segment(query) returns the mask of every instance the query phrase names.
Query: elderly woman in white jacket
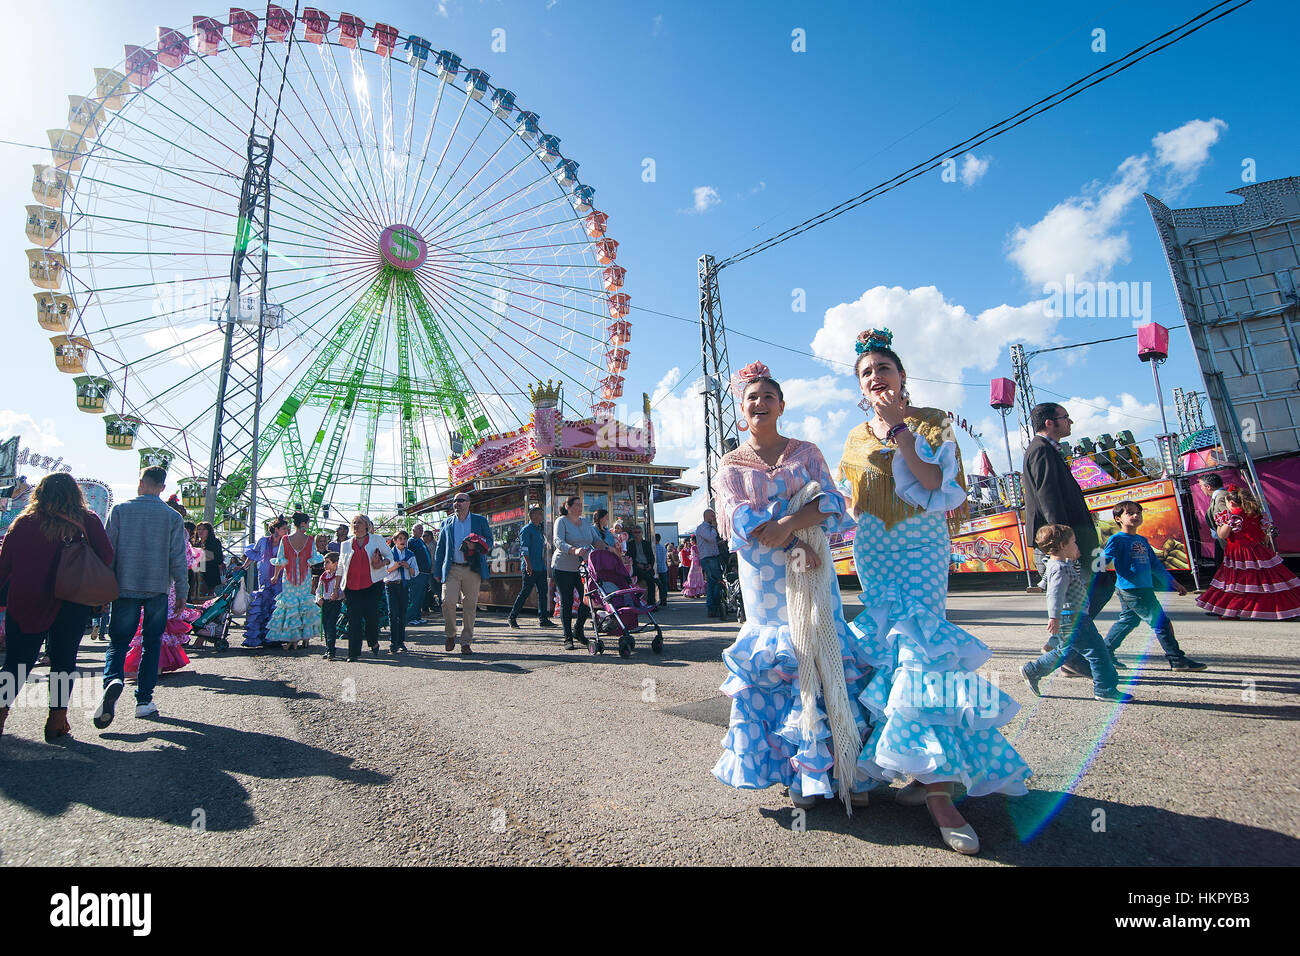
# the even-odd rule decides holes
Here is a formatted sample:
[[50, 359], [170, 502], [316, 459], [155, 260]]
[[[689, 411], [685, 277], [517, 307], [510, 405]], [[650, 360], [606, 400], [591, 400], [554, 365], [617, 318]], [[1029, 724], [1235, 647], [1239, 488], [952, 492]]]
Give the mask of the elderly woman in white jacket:
[[373, 533], [374, 526], [368, 515], [357, 515], [351, 523], [352, 535], [341, 543], [338, 576], [343, 586], [347, 612], [348, 636], [348, 661], [356, 661], [360, 656], [363, 632], [367, 643], [375, 656], [380, 656], [379, 636], [379, 606], [389, 565], [393, 561], [392, 552], [382, 537]]

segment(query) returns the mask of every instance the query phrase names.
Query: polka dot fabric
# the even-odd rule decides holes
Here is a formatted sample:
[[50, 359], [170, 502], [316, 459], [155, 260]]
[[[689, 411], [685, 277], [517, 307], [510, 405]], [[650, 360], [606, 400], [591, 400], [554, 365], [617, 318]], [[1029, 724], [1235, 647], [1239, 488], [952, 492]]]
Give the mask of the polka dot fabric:
[[[819, 470], [801, 462], [781, 467], [771, 476], [764, 475], [762, 485], [770, 495], [763, 501], [721, 501], [731, 533], [730, 544], [737, 555], [747, 618], [734, 643], [722, 655], [730, 674], [720, 689], [733, 699], [729, 728], [722, 742], [723, 752], [712, 773], [723, 783], [741, 789], [759, 789], [779, 784], [805, 796], [834, 794], [836, 780], [830, 730], [822, 697], [818, 697], [815, 730], [811, 739], [805, 739], [800, 728], [802, 713], [797, 660], [790, 630], [786, 599], [786, 552], [749, 540], [757, 525], [784, 515], [793, 493], [811, 480], [829, 491], [817, 500], [826, 517], [821, 525], [829, 532], [846, 528], [845, 504], [822, 460]], [[840, 640], [850, 701], [863, 740], [869, 731], [866, 713], [856, 700], [866, 689], [869, 668], [864, 643], [853, 635], [843, 617], [837, 586], [833, 602], [836, 631]], [[855, 790], [869, 789], [875, 783], [855, 770]]]
[[874, 726], [859, 759], [859, 773], [877, 780], [916, 779], [923, 783], [961, 782], [972, 797], [993, 793], [1024, 795], [1030, 769], [997, 729], [1009, 721], [1020, 708], [1016, 702], [974, 671], [988, 660], [991, 651], [980, 640], [946, 620], [947, 575], [951, 546], [942, 510], [911, 517], [887, 530], [880, 519], [868, 514], [859, 518], [854, 540], [854, 554], [864, 608], [851, 626], [875, 671], [859, 699]]

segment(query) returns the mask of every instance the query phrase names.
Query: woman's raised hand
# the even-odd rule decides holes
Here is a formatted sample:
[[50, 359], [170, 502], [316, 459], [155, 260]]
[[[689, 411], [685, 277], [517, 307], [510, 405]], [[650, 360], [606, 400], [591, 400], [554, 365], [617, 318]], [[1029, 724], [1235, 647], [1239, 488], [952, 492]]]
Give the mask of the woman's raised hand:
[[875, 412], [890, 428], [904, 422], [905, 410], [903, 400], [899, 392], [892, 389], [887, 389], [882, 392], [873, 393], [871, 401]]

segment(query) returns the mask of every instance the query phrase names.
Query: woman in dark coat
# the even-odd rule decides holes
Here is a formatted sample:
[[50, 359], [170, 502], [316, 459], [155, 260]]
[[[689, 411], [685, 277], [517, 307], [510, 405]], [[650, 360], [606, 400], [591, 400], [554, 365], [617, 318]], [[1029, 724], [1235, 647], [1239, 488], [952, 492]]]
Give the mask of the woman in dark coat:
[[7, 592], [6, 631], [7, 651], [4, 665], [0, 669], [0, 734], [8, 717], [9, 708], [26, 681], [44, 643], [50, 662], [49, 713], [44, 730], [47, 743], [72, 733], [66, 714], [80, 643], [92, 613], [92, 607], [54, 598], [54, 585], [64, 543], [84, 536], [98, 557], [112, 567], [113, 550], [100, 519], [86, 507], [81, 489], [68, 473], [52, 473], [43, 478], [31, 494], [30, 504], [14, 521], [0, 547], [0, 596]]

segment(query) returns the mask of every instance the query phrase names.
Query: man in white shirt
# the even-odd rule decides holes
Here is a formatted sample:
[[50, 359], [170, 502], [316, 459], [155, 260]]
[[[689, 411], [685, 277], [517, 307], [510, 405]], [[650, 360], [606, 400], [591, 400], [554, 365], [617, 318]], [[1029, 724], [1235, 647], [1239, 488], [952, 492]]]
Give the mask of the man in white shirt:
[[696, 556], [701, 565], [701, 570], [706, 579], [706, 595], [707, 613], [709, 617], [722, 618], [721, 597], [721, 589], [722, 573], [719, 558], [719, 538], [716, 526], [716, 512], [710, 508], [705, 510], [702, 523], [695, 530], [696, 546]]

